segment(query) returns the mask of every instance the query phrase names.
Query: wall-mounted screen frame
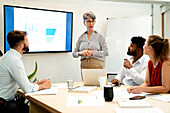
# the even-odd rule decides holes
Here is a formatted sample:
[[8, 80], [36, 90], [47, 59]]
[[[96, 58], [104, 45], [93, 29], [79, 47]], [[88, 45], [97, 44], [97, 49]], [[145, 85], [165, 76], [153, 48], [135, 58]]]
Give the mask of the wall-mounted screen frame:
[[73, 12], [60, 11], [54, 10], [43, 9], [26, 7], [8, 5], [4, 5], [4, 53], [6, 53], [10, 48], [10, 47], [7, 41], [7, 35], [10, 31], [15, 30], [27, 31], [27, 35], [29, 43], [29, 52], [26, 53], [44, 53], [51, 52], [49, 53], [60, 52], [72, 52], [72, 42], [73, 16]]

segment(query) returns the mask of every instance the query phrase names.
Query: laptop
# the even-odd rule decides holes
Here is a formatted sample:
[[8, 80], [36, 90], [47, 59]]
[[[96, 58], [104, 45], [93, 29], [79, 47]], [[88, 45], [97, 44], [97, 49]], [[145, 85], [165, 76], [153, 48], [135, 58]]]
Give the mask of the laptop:
[[83, 81], [85, 86], [94, 86], [98, 85], [96, 86], [100, 85], [98, 79], [100, 76], [103, 76], [107, 78], [107, 73], [106, 69], [82, 69], [82, 73]]

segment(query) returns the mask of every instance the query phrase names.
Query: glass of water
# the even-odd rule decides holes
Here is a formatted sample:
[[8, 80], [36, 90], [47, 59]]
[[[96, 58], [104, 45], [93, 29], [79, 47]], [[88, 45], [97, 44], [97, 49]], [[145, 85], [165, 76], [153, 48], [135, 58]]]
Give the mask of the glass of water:
[[67, 81], [67, 85], [68, 89], [72, 89], [74, 85], [74, 81], [73, 78], [68, 78]]

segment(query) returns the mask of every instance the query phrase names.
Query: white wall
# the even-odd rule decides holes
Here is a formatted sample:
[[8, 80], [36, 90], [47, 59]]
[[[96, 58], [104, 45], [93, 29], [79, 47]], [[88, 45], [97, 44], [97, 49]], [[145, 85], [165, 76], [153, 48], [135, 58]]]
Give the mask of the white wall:
[[[48, 0], [3, 0], [5, 1], [0, 0], [0, 49], [4, 50], [3, 49], [3, 34], [4, 30], [3, 25], [3, 6], [4, 4], [20, 6], [50, 9], [68, 11], [72, 11], [74, 16], [73, 17], [73, 45], [72, 49], [74, 49], [77, 40], [80, 35], [86, 30], [84, 26], [83, 27], [83, 22], [82, 15], [87, 11], [92, 11], [96, 14], [97, 18], [97, 23], [96, 21], [95, 29], [105, 34], [106, 22], [106, 18], [116, 17], [132, 17], [151, 14], [151, 5], [147, 4], [136, 4], [130, 3], [132, 4], [124, 3], [104, 2], [100, 2], [88, 0], [85, 1], [81, 0]], [[34, 69], [34, 62], [38, 60], [38, 64], [39, 68], [36, 77], [40, 78], [38, 79], [48, 78], [49, 74], [51, 77], [52, 82], [63, 82], [65, 81], [67, 77], [72, 76], [74, 77], [75, 81], [77, 81], [81, 80], [80, 73], [80, 62], [79, 58], [76, 59], [72, 57], [72, 53], [42, 53], [40, 54], [35, 54], [23, 55], [23, 59], [25, 67], [27, 74], [30, 74]], [[156, 13], [155, 17], [157, 17], [154, 22], [155, 26], [154, 32], [161, 35], [160, 24], [160, 18], [159, 14]], [[155, 12], [159, 12], [160, 8], [159, 9], [159, 5], [156, 5]]]

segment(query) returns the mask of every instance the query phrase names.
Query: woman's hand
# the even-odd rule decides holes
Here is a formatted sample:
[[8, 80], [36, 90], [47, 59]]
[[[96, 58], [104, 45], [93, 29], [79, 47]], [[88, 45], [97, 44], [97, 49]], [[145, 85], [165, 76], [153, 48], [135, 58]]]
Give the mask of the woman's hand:
[[88, 53], [87, 56], [92, 56], [93, 54], [93, 50], [88, 50], [87, 53]]
[[92, 56], [93, 54], [93, 50], [84, 50], [81, 55], [82, 56]]
[[130, 93], [138, 94], [143, 92], [143, 87], [140, 86], [137, 86], [128, 88], [127, 87], [127, 91]]
[[88, 50], [85, 50], [82, 52], [82, 56], [88, 56]]

